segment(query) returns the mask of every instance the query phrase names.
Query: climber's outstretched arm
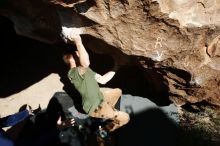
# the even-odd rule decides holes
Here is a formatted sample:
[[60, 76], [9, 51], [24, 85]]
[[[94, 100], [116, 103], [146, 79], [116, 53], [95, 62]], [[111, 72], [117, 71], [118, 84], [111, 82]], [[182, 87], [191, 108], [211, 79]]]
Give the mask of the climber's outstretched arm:
[[82, 42], [81, 38], [79, 34], [74, 34], [76, 33], [72, 32], [69, 37], [70, 40], [74, 42], [77, 48], [77, 54], [80, 60], [80, 66], [86, 68], [88, 68], [90, 64], [89, 56]]
[[97, 73], [95, 74], [95, 78], [97, 82], [101, 84], [105, 84], [109, 81], [114, 77], [115, 73], [114, 71], [108, 71], [110, 72], [105, 73], [107, 74], [101, 75]]

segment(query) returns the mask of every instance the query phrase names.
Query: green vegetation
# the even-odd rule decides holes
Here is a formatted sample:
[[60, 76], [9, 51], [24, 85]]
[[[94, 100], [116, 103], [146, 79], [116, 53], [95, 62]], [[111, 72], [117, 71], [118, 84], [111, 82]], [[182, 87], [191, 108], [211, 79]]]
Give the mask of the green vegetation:
[[180, 122], [180, 126], [182, 130], [181, 140], [180, 141], [180, 145], [195, 146], [220, 146], [220, 109], [211, 106], [203, 105], [197, 105], [193, 107], [190, 108], [194, 110], [192, 110], [182, 109], [182, 113]]

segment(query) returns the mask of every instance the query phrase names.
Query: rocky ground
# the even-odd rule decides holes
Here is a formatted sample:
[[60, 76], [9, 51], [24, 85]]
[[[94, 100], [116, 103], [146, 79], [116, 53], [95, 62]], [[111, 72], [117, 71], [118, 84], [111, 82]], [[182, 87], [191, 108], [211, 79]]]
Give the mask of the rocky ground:
[[59, 91], [63, 91], [62, 87], [63, 87], [62, 83], [59, 80], [59, 76], [56, 74], [51, 74], [49, 75], [43, 79], [27, 88], [19, 92], [9, 96], [8, 97], [0, 98], [0, 113], [1, 117], [2, 117], [18, 112], [20, 108], [21, 107], [26, 104], [30, 105], [33, 109], [36, 109], [40, 105], [42, 109], [45, 109], [47, 106], [51, 97], [52, 97], [54, 93]]
[[183, 145], [194, 146], [219, 146], [220, 144], [220, 112], [219, 108], [208, 104], [205, 102], [201, 102], [203, 103], [192, 105], [186, 105], [182, 110], [180, 114], [180, 126], [183, 130], [184, 135], [182, 137], [182, 141], [181, 141]]

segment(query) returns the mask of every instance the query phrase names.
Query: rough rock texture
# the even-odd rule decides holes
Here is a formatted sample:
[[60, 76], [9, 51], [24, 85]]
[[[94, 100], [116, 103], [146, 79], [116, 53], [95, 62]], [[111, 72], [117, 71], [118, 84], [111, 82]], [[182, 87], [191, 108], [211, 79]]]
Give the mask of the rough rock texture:
[[[101, 54], [107, 54], [111, 55], [116, 63], [129, 66], [134, 65], [134, 68], [124, 68], [124, 74], [131, 72], [136, 72], [136, 66], [143, 75], [141, 80], [147, 84], [134, 85], [137, 89], [141, 88], [141, 92], [148, 92], [149, 94], [129, 93], [135, 95], [150, 95], [161, 99], [168, 98], [177, 105], [183, 105], [186, 103], [193, 103], [207, 101], [212, 104], [220, 106], [220, 45], [219, 41], [220, 29], [220, 18], [218, 17], [220, 9], [220, 2], [216, 0], [197, 0], [195, 1], [187, 0], [91, 0], [22, 0], [18, 1], [8, 0], [4, 0], [0, 2], [0, 14], [9, 18], [14, 22], [15, 29], [18, 34], [49, 43], [53, 43], [62, 41], [60, 35], [62, 26], [76, 28], [82, 31], [83, 40], [86, 47], [95, 52]], [[138, 74], [130, 78], [141, 78]]]

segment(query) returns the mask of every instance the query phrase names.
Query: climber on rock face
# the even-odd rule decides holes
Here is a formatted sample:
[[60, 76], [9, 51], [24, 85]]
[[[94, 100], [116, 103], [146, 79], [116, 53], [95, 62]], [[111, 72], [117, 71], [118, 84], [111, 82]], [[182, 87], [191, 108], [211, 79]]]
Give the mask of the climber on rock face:
[[68, 40], [76, 45], [77, 51], [70, 54], [65, 54], [63, 57], [64, 62], [71, 68], [68, 73], [68, 77], [72, 83], [79, 92], [82, 98], [82, 108], [89, 116], [98, 118], [107, 119], [111, 120], [113, 122], [108, 123], [103, 129], [109, 132], [113, 131], [129, 122], [129, 115], [126, 113], [115, 109], [115, 105], [122, 94], [121, 89], [117, 88], [113, 89], [107, 88], [100, 88], [98, 83], [102, 84], [106, 84], [110, 80], [112, 79], [115, 74], [115, 72], [118, 68], [118, 66], [115, 66], [112, 71], [110, 71], [103, 75], [101, 75], [95, 72], [89, 67], [90, 63], [89, 56], [82, 42], [80, 35], [73, 31], [69, 31], [69, 33], [64, 34]]

